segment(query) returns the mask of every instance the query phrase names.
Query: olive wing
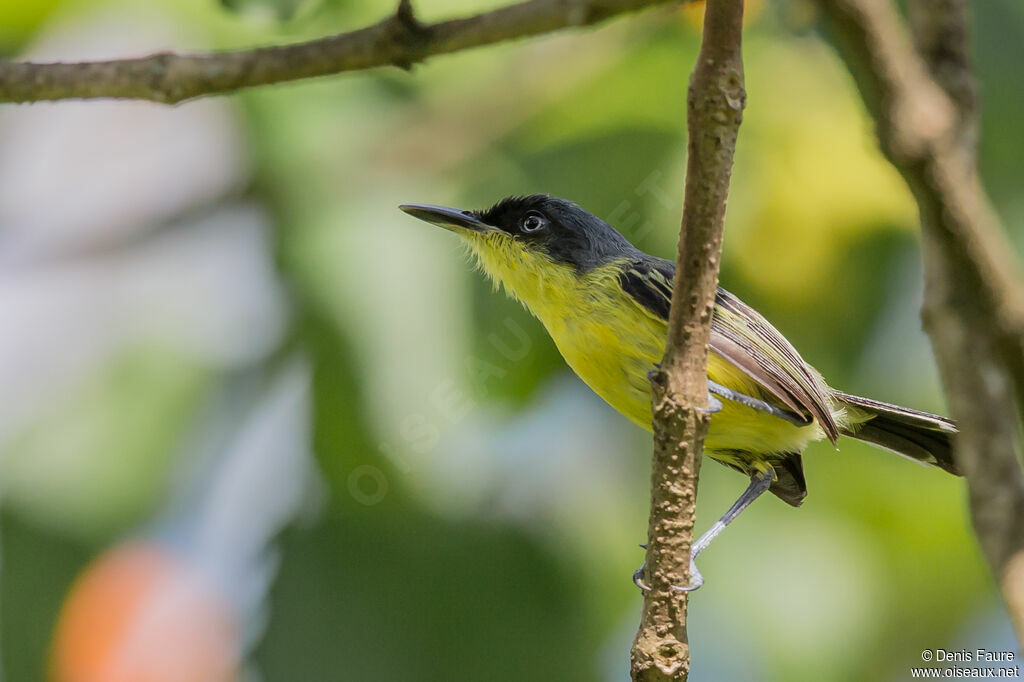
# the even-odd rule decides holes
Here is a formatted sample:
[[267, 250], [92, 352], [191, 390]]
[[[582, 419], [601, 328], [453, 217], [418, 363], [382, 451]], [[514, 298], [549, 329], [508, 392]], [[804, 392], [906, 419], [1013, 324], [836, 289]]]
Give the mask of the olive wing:
[[[709, 348], [749, 376], [781, 405], [806, 418], [808, 423], [815, 418], [833, 443], [838, 438], [839, 430], [832, 415], [830, 391], [814, 368], [805, 362], [793, 346], [762, 315], [719, 286], [716, 296]], [[627, 261], [622, 266], [618, 281], [631, 299], [649, 313], [663, 321], [668, 319], [675, 269], [673, 262], [652, 258]]]

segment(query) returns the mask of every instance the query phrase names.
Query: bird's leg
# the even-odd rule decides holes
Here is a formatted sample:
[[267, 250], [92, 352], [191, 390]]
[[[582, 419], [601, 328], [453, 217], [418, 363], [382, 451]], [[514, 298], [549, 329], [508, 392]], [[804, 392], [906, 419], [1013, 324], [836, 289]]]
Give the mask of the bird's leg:
[[[776, 477], [773, 468], [767, 471], [754, 473], [751, 477], [751, 481], [747, 488], [735, 503], [691, 547], [690, 562], [690, 585], [684, 586], [673, 586], [673, 589], [681, 591], [693, 591], [703, 585], [704, 579], [695, 564], [695, 560], [725, 528], [729, 524], [745, 509], [762, 494], [767, 491]], [[633, 581], [635, 585], [645, 592], [651, 589], [644, 581], [646, 562], [633, 573]], [[646, 544], [640, 547], [646, 549]]]
[[[710, 393], [782, 419], [797, 426], [807, 426], [810, 422], [807, 418], [790, 411], [777, 407], [766, 402], [738, 392], [712, 381], [708, 380], [708, 384]], [[718, 405], [718, 409], [722, 409], [720, 401], [715, 400]]]
[[703, 576], [695, 565], [695, 560], [726, 527], [730, 523], [745, 509], [760, 496], [767, 491], [776, 477], [774, 470], [770, 469], [766, 471], [760, 471], [753, 474], [749, 485], [737, 500], [694, 544], [691, 549], [690, 562], [690, 584], [686, 586], [673, 586], [673, 589], [686, 592], [695, 590], [702, 586], [704, 582]]
[[[676, 590], [689, 591], [697, 589], [703, 584], [703, 578], [694, 562], [697, 557], [726, 526], [759, 496], [768, 489], [775, 478], [774, 469], [767, 472], [758, 472], [752, 475], [750, 485], [728, 511], [706, 532], [694, 544], [691, 550], [690, 566], [691, 584], [685, 587], [673, 586]], [[792, 412], [774, 406], [766, 402], [732, 390], [709, 379], [708, 408], [697, 408], [712, 414], [721, 410], [723, 405], [716, 395], [777, 417], [799, 426], [807, 426], [808, 420]], [[644, 592], [651, 588], [644, 582], [646, 561], [633, 574], [633, 583]], [[655, 378], [655, 369], [647, 373], [650, 380]], [[646, 549], [646, 545], [641, 543], [640, 548]], [[655, 363], [656, 367], [660, 369], [660, 363]]]

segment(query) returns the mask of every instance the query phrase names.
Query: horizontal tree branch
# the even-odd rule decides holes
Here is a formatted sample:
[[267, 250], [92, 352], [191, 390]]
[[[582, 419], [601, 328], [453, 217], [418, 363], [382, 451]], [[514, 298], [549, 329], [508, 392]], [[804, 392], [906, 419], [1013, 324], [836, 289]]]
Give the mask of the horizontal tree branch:
[[396, 66], [406, 69], [428, 57], [574, 27], [591, 25], [615, 16], [647, 7], [687, 0], [530, 0], [468, 17], [422, 25], [415, 17], [409, 0], [402, 0], [393, 15], [368, 27], [308, 42], [235, 51], [189, 54], [164, 52], [138, 58], [72, 63], [46, 63], [0, 60], [0, 103], [20, 103], [69, 99], [115, 98], [148, 100], [170, 104], [202, 96], [225, 93], [245, 88], [384, 66]]

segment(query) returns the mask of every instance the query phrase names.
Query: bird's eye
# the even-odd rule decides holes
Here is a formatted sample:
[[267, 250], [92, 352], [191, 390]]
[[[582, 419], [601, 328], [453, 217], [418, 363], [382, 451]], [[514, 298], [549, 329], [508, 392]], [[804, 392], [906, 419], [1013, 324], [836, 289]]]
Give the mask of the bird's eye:
[[521, 224], [523, 232], [534, 232], [542, 229], [548, 224], [545, 218], [539, 214], [535, 213], [531, 213], [524, 218]]

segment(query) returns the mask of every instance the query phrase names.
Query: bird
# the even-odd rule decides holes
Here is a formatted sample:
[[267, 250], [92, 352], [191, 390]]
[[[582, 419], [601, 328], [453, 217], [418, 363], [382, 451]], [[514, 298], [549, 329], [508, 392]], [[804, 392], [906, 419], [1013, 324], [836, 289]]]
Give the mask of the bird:
[[[663, 358], [676, 263], [641, 251], [611, 225], [571, 201], [543, 194], [506, 197], [485, 210], [465, 210], [427, 204], [402, 204], [399, 208], [407, 214], [455, 233], [492, 284], [523, 304], [541, 323], [573, 372], [609, 405], [640, 427], [652, 431], [651, 387], [648, 375]], [[707, 364], [711, 416], [703, 451], [714, 460], [749, 477], [749, 486], [726, 513], [692, 545], [690, 585], [676, 587], [684, 592], [702, 586], [704, 579], [693, 562], [732, 521], [766, 490], [796, 508], [808, 495], [801, 454], [811, 442], [828, 439], [834, 446], [840, 436], [851, 437], [960, 476], [951, 448], [958, 428], [948, 418], [835, 390], [762, 315], [722, 287], [718, 287], [713, 310]], [[634, 573], [634, 582], [644, 590], [643, 566]]]

